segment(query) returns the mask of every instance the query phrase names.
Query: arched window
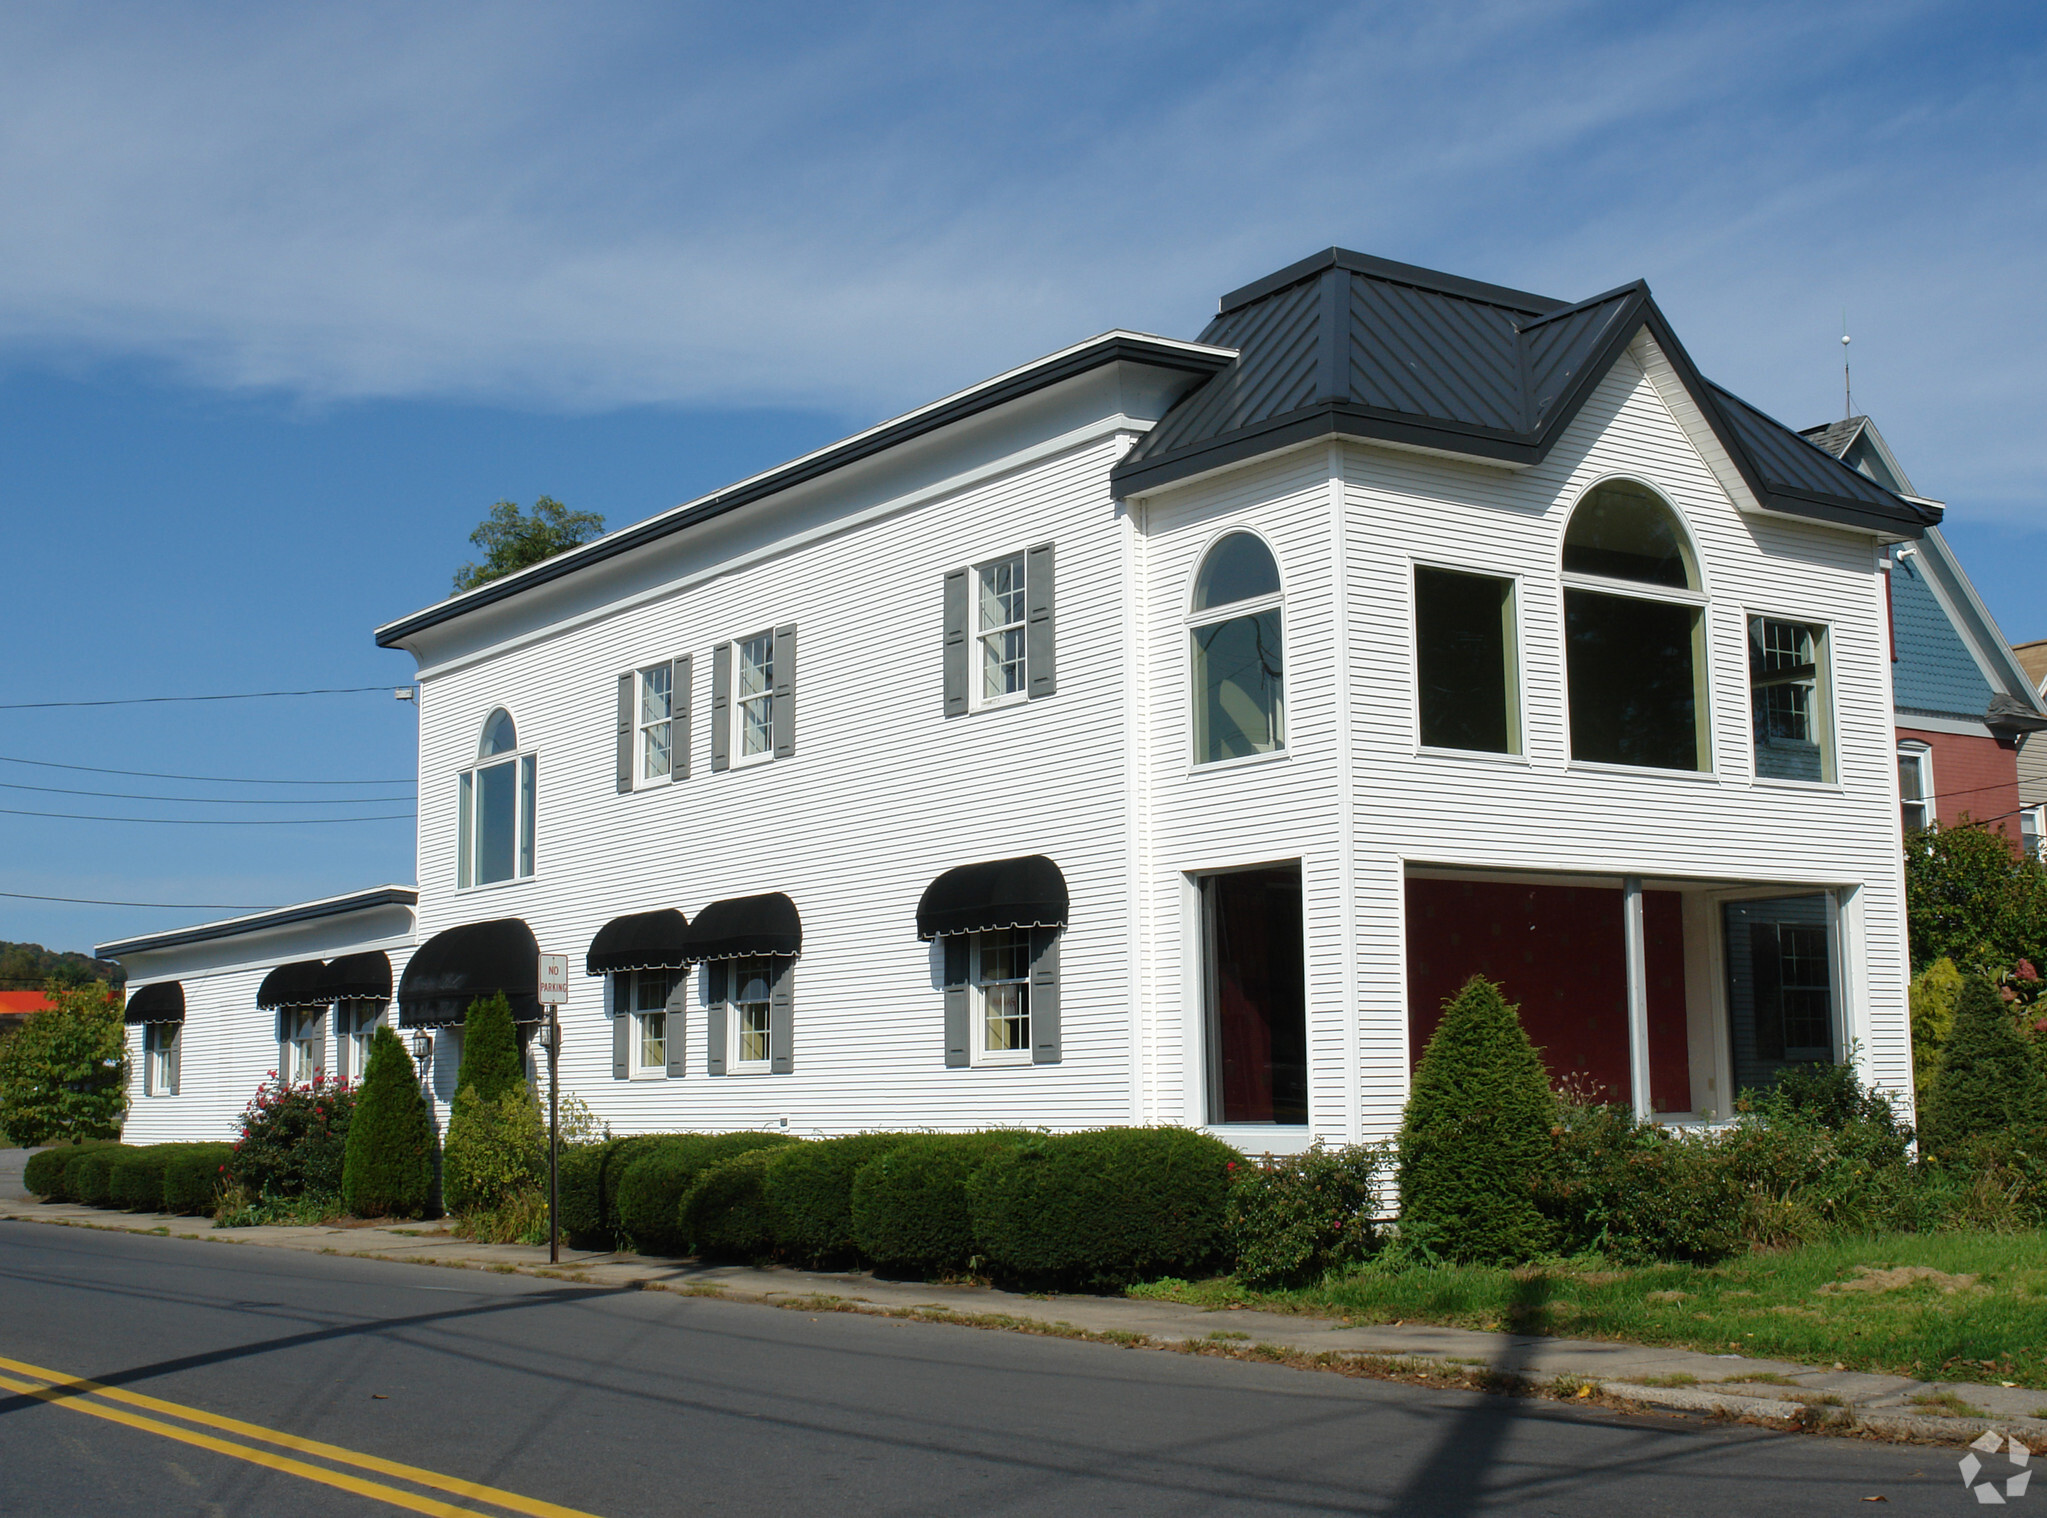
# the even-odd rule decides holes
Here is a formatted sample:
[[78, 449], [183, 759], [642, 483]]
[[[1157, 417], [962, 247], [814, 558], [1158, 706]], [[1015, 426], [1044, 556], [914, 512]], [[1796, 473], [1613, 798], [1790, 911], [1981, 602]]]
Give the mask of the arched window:
[[1703, 638], [1704, 600], [1692, 546], [1677, 513], [1655, 492], [1630, 480], [1609, 480], [1589, 490], [1574, 509], [1564, 537], [1562, 560], [1572, 758], [1578, 760], [1700, 772], [1710, 767]]
[[493, 711], [483, 724], [475, 766], [460, 773], [458, 791], [457, 884], [459, 889], [533, 875], [537, 757], [531, 753], [520, 753], [515, 725], [509, 713], [501, 708]]
[[1194, 763], [1201, 764], [1276, 751], [1284, 747], [1281, 579], [1271, 551], [1258, 536], [1237, 530], [1222, 537], [1207, 551], [1196, 578], [1190, 621], [1192, 660]]

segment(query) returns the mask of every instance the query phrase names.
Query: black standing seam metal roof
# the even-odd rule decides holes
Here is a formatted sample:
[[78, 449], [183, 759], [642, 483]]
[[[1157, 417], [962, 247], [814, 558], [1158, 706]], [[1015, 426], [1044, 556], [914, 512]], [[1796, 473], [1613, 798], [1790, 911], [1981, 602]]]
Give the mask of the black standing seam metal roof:
[[1332, 248], [1229, 295], [1199, 341], [1239, 349], [1236, 361], [1181, 399], [1117, 467], [1111, 477], [1118, 495], [1129, 496], [1318, 437], [1342, 435], [1398, 443], [1523, 465], [1539, 463], [1640, 329], [1649, 329], [1757, 499], [1771, 509], [1864, 529], [1914, 536], [1939, 520], [1939, 509], [1904, 500], [1733, 395], [1702, 380], [1641, 280], [1575, 304]]

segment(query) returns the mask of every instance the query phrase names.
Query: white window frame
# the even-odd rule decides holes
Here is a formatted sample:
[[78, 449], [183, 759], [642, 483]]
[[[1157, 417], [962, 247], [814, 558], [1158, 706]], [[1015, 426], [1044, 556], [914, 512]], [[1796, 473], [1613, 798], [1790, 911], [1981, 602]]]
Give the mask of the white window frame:
[[172, 1073], [175, 1066], [175, 1046], [182, 1030], [182, 1024], [164, 1022], [143, 1023], [143, 1094], [149, 1098], [167, 1098], [176, 1094], [173, 1090]]
[[[286, 1035], [280, 1042], [279, 1076], [289, 1084], [296, 1085], [309, 1082], [326, 1071], [324, 1020], [328, 1008], [322, 1006], [309, 1008], [295, 1006], [281, 1009], [287, 1021]], [[321, 1025], [321, 1033], [310, 1038], [305, 1035], [309, 1023]], [[310, 1069], [305, 1069], [302, 1062], [310, 1060]]]
[[[1440, 756], [1511, 762], [1524, 765], [1528, 764], [1526, 640], [1522, 624], [1522, 574], [1426, 558], [1411, 558], [1407, 576], [1408, 622], [1413, 639], [1409, 663], [1411, 706], [1414, 716], [1414, 751], [1417, 755]], [[1511, 640], [1505, 671], [1511, 687], [1507, 694], [1510, 747], [1503, 751], [1468, 749], [1426, 744], [1421, 741], [1421, 694], [1420, 673], [1421, 638], [1417, 573], [1424, 570], [1507, 583], [1509, 600], [1508, 617], [1502, 634]]]
[[[976, 933], [971, 936], [969, 953], [970, 1037], [970, 1058], [973, 1066], [1016, 1066], [1033, 1064], [1030, 1000], [1033, 936], [1030, 929], [1001, 929], [1001, 936], [1021, 939], [1021, 970], [1015, 976], [990, 979], [986, 957], [996, 933]], [[1007, 1049], [995, 1049], [988, 1046], [989, 994], [992, 987], [1017, 986], [1023, 1007], [1023, 1029], [1019, 1046]]]
[[[1915, 740], [1900, 740], [1896, 746], [1896, 757], [1900, 771], [1899, 780], [1901, 826], [1907, 835], [1934, 825], [1938, 820], [1931, 747]], [[1907, 761], [1914, 763], [1919, 775], [1920, 788], [1918, 798], [1905, 796], [1902, 770]], [[1916, 827], [1904, 818], [1905, 809], [1913, 807], [1923, 808], [1923, 821]]]
[[[980, 711], [1029, 701], [1030, 689], [1028, 637], [1028, 551], [1020, 549], [1014, 553], [999, 555], [973, 566], [970, 572], [970, 631], [969, 710]], [[1016, 613], [1012, 621], [989, 626], [982, 621], [985, 606], [984, 575], [992, 570], [1013, 564], [1015, 572], [1013, 597]], [[1018, 648], [1016, 688], [993, 695], [987, 691], [989, 639], [1013, 637]]]
[[[642, 969], [618, 973], [618, 992], [623, 1002], [622, 1015], [631, 1018], [627, 1039], [629, 1078], [649, 1080], [666, 1077], [672, 1048], [669, 1040], [676, 1035], [676, 1017], [671, 1008], [675, 986], [685, 982], [688, 971], [666, 969]], [[646, 1020], [659, 1015], [663, 1020], [661, 1056], [657, 1062], [648, 1062], [645, 1057]], [[643, 977], [661, 977], [662, 992], [660, 1006], [652, 1008], [641, 1006]]]
[[[775, 726], [774, 692], [776, 648], [775, 630], [770, 627], [731, 640], [732, 671], [729, 704], [728, 754], [730, 767], [736, 768], [773, 761], [778, 737]], [[755, 696], [742, 695], [742, 683], [747, 645], [765, 640], [768, 650], [766, 687]], [[745, 753], [746, 705], [756, 702], [765, 706], [767, 716], [765, 745], [759, 752]]]
[[[1264, 534], [1240, 523], [1216, 532], [1195, 557], [1182, 604], [1191, 607], [1203, 567], [1214, 550], [1225, 538], [1241, 532], [1257, 539], [1270, 555], [1281, 582], [1279, 592], [1185, 613], [1183, 618], [1187, 675], [1188, 756], [1190, 772], [1210, 772], [1229, 767], [1270, 762], [1284, 758], [1289, 753], [1287, 651], [1293, 646], [1286, 608], [1286, 577], [1280, 567], [1280, 556]], [[1281, 658], [1280, 689], [1275, 725], [1275, 745], [1266, 751], [1217, 759], [1204, 759], [1197, 750], [1199, 726], [1196, 712], [1203, 695], [1198, 680], [1195, 635], [1200, 629], [1276, 610], [1279, 617]]]
[[[673, 686], [674, 664], [671, 660], [637, 669], [634, 678], [634, 782], [636, 787], [656, 783], [667, 783], [673, 778], [676, 751], [675, 736], [676, 691]], [[648, 762], [648, 742], [657, 729], [666, 729], [665, 764], [658, 772], [650, 768]], [[647, 708], [652, 680], [657, 676], [666, 683], [664, 715], [649, 718]]]
[[1792, 624], [1811, 632], [1816, 639], [1813, 698], [1820, 708], [1816, 714], [1809, 714], [1821, 754], [1821, 777], [1816, 780], [1762, 776], [1754, 738], [1757, 690], [1752, 669], [1747, 682], [1749, 709], [1750, 754], [1753, 775], [1757, 783], [1767, 785], [1820, 786], [1839, 787], [1832, 649], [1833, 631], [1832, 623], [1799, 615], [1758, 610], [1744, 611], [1742, 626], [1744, 664], [1748, 658], [1750, 628], [1756, 621]]
[[337, 1002], [333, 1008], [335, 1028], [335, 1073], [337, 1079], [359, 1085], [363, 1079], [376, 1028], [381, 1025], [386, 1003], [371, 999], [350, 999]]
[[[537, 748], [520, 745], [505, 753], [472, 760], [458, 771], [456, 888], [461, 891], [503, 888], [534, 877], [537, 870]], [[503, 765], [513, 765], [513, 874], [493, 881], [479, 881], [477, 854], [482, 840], [475, 813], [479, 774]], [[503, 709], [510, 718], [509, 707], [493, 706], [491, 714]], [[517, 719], [512, 718], [515, 738], [519, 731]]]
[[[1556, 608], [1564, 739], [1570, 769], [1702, 780], [1719, 779], [1717, 724], [1714, 719], [1713, 630], [1711, 587], [1692, 525], [1668, 494], [1637, 475], [1613, 473], [1588, 483], [1574, 498], [1555, 542], [1560, 592], [1577, 591], [1613, 597], [1688, 606], [1696, 609], [1693, 637], [1696, 743], [1701, 763], [1695, 770], [1582, 758], [1572, 748], [1569, 616], [1567, 594], [1558, 594]], [[1685, 562], [1700, 588], [1668, 586], [1562, 569], [1562, 560], [1573, 519], [1591, 496], [1608, 484], [1625, 484], [1649, 491], [1678, 523]], [[1744, 661], [1747, 623], [1743, 623]]]
[[2036, 860], [2047, 860], [2047, 805], [2035, 805], [2022, 808], [2019, 814], [2022, 847], [2026, 849], [2030, 857]]
[[[727, 962], [727, 998], [724, 1011], [727, 1021], [727, 1071], [736, 1074], [766, 1074], [771, 1072], [773, 1061], [773, 992], [780, 961], [773, 957], [749, 958]], [[742, 1017], [742, 1006], [760, 1006], [766, 1021], [763, 1036], [767, 1052], [757, 1059], [749, 1059], [742, 1056], [744, 1031]], [[759, 1002], [742, 1003], [738, 994], [747, 978], [743, 972], [750, 966], [762, 966], [769, 995]]]

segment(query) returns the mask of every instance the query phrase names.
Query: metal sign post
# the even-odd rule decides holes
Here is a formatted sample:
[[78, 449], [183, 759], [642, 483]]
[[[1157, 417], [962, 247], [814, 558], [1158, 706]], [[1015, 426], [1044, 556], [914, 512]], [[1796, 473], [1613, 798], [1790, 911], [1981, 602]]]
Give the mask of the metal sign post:
[[561, 1040], [559, 1008], [568, 998], [569, 956], [543, 953], [540, 957], [539, 996], [548, 1013], [546, 1035], [549, 1061], [549, 1221], [550, 1264], [559, 1264], [558, 1187], [559, 1127], [559, 1063]]

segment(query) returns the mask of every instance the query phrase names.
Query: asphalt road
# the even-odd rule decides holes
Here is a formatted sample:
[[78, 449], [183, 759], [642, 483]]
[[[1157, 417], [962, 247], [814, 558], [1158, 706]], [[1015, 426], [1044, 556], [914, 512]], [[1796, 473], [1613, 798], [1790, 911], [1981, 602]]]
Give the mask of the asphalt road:
[[[1977, 1508], [1956, 1475], [1956, 1451], [1902, 1448], [1395, 1385], [1273, 1366], [837, 1313], [807, 1313], [651, 1292], [598, 1290], [545, 1280], [20, 1223], [0, 1223], [0, 1512], [9, 1515], [354, 1515], [458, 1511], [638, 1515], [1545, 1514], [1950, 1514]], [[448, 1494], [448, 1477], [490, 1486], [488, 1499]], [[82, 1377], [113, 1391], [51, 1390]]]

